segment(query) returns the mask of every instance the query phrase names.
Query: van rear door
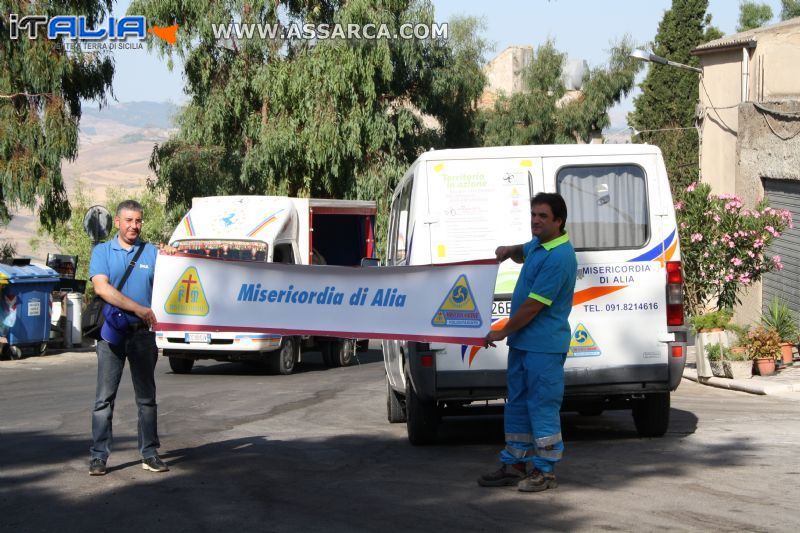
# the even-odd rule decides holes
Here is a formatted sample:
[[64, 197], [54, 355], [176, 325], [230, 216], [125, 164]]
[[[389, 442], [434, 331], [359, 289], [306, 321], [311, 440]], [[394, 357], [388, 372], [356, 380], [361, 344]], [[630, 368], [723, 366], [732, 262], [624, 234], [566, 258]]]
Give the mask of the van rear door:
[[576, 249], [579, 269], [570, 321], [573, 334], [566, 369], [566, 385], [582, 385], [663, 380], [666, 375], [668, 333], [666, 319], [666, 277], [665, 262], [674, 254], [677, 241], [676, 228], [663, 224], [657, 156], [648, 154], [624, 156], [561, 157], [543, 158], [544, 179], [549, 190], [557, 190], [565, 199], [568, 210], [567, 230]]
[[[434, 160], [426, 162], [428, 214], [432, 263], [437, 264], [492, 258], [497, 247], [501, 245], [526, 242], [531, 239], [529, 201], [532, 193], [542, 191], [542, 170], [540, 158], [490, 158], [484, 159]], [[504, 341], [495, 348], [490, 348], [456, 345], [436, 345], [445, 350], [437, 356], [436, 371], [490, 370], [505, 370], [507, 351]], [[508, 319], [509, 299], [522, 266], [507, 260], [499, 268], [491, 327], [500, 328]]]

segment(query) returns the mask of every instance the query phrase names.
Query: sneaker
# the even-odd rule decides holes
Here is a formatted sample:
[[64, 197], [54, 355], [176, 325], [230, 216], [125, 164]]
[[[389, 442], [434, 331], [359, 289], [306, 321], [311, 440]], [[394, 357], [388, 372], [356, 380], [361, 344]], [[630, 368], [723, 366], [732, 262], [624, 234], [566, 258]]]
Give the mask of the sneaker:
[[143, 459], [142, 464], [143, 469], [154, 472], [165, 472], [169, 471], [168, 466], [156, 455], [151, 457]]
[[92, 458], [89, 465], [89, 472], [91, 476], [101, 476], [107, 474], [106, 461], [99, 458]]
[[513, 465], [504, 464], [497, 470], [480, 476], [477, 481], [480, 486], [489, 487], [509, 486], [517, 484], [525, 478], [524, 465], [522, 462], [520, 467]]
[[518, 490], [524, 492], [537, 492], [546, 490], [552, 488], [556, 488], [558, 485], [554, 472], [544, 473], [537, 469], [533, 469], [528, 475], [517, 484]]

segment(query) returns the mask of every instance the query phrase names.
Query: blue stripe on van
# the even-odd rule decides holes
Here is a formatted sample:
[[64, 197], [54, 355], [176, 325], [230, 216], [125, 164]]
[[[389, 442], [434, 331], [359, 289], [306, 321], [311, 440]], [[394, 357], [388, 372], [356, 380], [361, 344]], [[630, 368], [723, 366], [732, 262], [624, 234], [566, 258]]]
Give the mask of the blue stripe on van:
[[643, 261], [651, 261], [657, 258], [670, 247], [675, 237], [677, 230], [673, 230], [673, 232], [662, 242], [641, 255], [628, 261], [628, 262]]

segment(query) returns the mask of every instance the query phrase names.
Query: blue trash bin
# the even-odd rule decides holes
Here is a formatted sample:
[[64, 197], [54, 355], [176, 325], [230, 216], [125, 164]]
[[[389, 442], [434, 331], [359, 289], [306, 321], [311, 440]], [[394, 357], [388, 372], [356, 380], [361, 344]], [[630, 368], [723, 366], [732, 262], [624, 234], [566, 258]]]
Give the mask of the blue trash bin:
[[59, 274], [51, 268], [33, 265], [19, 266], [0, 265], [0, 289], [2, 289], [2, 303], [0, 307], [0, 331], [7, 339], [8, 343], [5, 348], [12, 357], [18, 358], [24, 353], [44, 354], [50, 335], [50, 317], [53, 291], [59, 282]]

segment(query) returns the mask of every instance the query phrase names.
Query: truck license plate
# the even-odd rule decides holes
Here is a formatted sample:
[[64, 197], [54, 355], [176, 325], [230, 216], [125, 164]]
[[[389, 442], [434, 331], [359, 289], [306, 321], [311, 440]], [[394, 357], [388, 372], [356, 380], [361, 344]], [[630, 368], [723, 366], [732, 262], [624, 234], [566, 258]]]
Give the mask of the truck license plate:
[[509, 300], [497, 300], [493, 301], [492, 316], [495, 317], [507, 317], [510, 315], [511, 301]]
[[211, 341], [211, 335], [207, 333], [185, 333], [185, 343], [202, 343], [209, 344]]

